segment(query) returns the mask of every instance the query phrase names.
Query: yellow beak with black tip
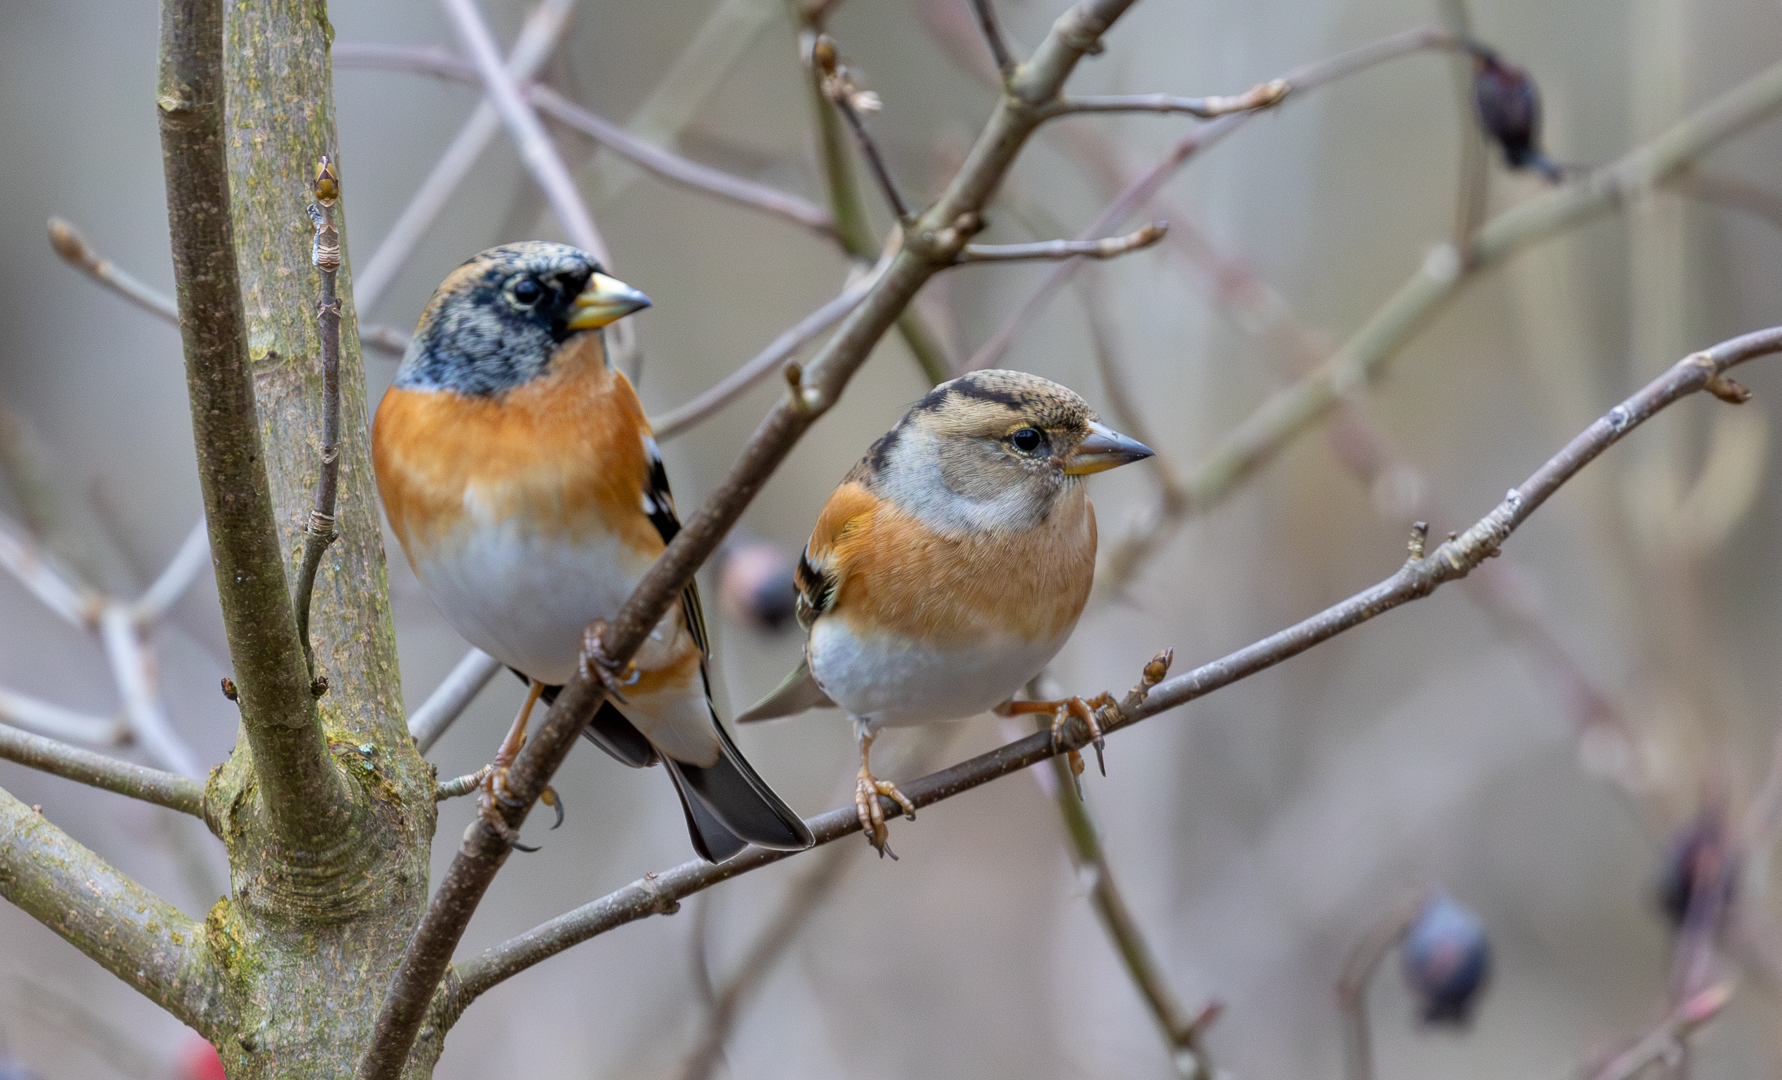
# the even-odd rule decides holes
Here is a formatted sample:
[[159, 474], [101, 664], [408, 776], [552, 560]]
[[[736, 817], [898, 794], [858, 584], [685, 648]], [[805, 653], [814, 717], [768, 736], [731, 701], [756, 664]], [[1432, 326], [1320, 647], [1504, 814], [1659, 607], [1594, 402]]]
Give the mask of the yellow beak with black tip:
[[1108, 470], [1125, 464], [1154, 456], [1154, 451], [1137, 441], [1112, 430], [1098, 422], [1090, 422], [1088, 426], [1090, 434], [1079, 443], [1066, 463], [1065, 472], [1070, 475], [1085, 475]]
[[595, 272], [572, 303], [572, 314], [566, 325], [573, 330], [584, 330], [606, 326], [631, 313], [651, 306], [651, 300], [640, 291], [604, 273]]

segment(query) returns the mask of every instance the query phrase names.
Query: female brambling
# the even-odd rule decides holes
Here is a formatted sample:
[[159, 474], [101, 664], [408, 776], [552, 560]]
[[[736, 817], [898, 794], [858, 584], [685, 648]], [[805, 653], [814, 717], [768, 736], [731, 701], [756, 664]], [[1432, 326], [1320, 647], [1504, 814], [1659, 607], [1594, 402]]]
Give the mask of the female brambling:
[[[854, 803], [868, 840], [885, 855], [888, 831], [878, 795], [890, 796], [913, 819], [914, 807], [893, 784], [874, 778], [869, 766], [870, 747], [879, 728], [966, 718], [1005, 703], [1048, 664], [1068, 638], [1090, 595], [1096, 551], [1096, 520], [1081, 477], [1153, 455], [1147, 447], [1102, 425], [1080, 395], [1044, 378], [1013, 371], [983, 370], [941, 384], [919, 401], [850, 471], [823, 509], [797, 569], [798, 618], [808, 632], [804, 664], [738, 723], [784, 716], [821, 706], [840, 706], [853, 716], [861, 759]], [[1015, 712], [1051, 711], [1061, 703], [1021, 703]]]
[[[562, 244], [529, 242], [485, 250], [448, 275], [429, 303], [374, 424], [374, 461], [379, 488], [393, 530], [424, 588], [461, 635], [530, 680], [530, 691], [485, 788], [485, 811], [503, 790], [501, 772], [523, 744], [527, 715], [538, 696], [569, 680], [580, 662], [586, 625], [613, 616], [679, 527], [661, 458], [630, 380], [609, 366], [600, 328], [650, 303], [642, 293], [604, 274], [592, 256]], [[583, 734], [633, 768], [664, 762], [680, 796], [697, 853], [719, 862], [750, 844], [798, 850], [814, 842], [806, 826], [751, 769], [719, 723], [708, 696], [705, 629], [697, 591], [689, 584], [680, 605], [666, 615], [635, 659], [635, 670]]]

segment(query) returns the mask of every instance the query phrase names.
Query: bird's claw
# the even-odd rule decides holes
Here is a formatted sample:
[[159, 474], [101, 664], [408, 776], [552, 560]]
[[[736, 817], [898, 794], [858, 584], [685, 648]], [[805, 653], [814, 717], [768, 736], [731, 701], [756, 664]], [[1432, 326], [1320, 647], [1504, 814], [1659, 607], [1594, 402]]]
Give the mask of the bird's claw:
[[555, 811], [555, 821], [550, 829], [554, 830], [562, 825], [565, 819], [565, 812], [562, 800], [552, 787], [546, 786], [540, 795], [540, 801], [549, 806]]
[[639, 675], [634, 660], [621, 667], [607, 656], [602, 639], [609, 626], [602, 620], [595, 620], [584, 628], [578, 666], [581, 674], [585, 677], [599, 680], [611, 698], [622, 703], [626, 701], [621, 688], [637, 681]]
[[1091, 743], [1097, 754], [1099, 770], [1106, 777], [1105, 758], [1103, 752], [1105, 745], [1105, 736], [1096, 714], [1097, 709], [1115, 704], [1111, 693], [1104, 692], [1091, 698], [1071, 697], [1057, 701], [1051, 732], [1052, 745], [1056, 748], [1065, 748], [1074, 778], [1080, 776], [1084, 769], [1081, 753], [1076, 749], [1067, 747], [1065, 740], [1067, 725], [1073, 716], [1082, 720], [1090, 733]]
[[888, 827], [880, 795], [892, 799], [903, 811], [906, 818], [913, 821], [916, 816], [916, 807], [893, 783], [875, 778], [864, 765], [858, 773], [855, 801], [857, 817], [869, 841], [882, 857], [889, 855], [894, 861], [898, 858], [890, 850], [888, 844]]

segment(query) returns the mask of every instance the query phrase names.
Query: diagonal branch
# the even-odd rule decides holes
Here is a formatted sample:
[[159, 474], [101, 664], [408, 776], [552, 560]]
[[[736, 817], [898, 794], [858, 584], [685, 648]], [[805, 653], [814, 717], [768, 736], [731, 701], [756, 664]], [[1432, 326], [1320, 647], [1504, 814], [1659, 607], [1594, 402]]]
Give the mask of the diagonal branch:
[[889, 262], [888, 258], [849, 285], [836, 297], [775, 338], [766, 348], [735, 371], [689, 401], [652, 421], [653, 434], [661, 442], [682, 433], [718, 411], [766, 377], [799, 350], [836, 324], [860, 303]]
[[523, 162], [541, 188], [572, 243], [590, 253], [610, 269], [612, 262], [611, 255], [569, 172], [536, 114], [522, 96], [515, 78], [502, 61], [495, 39], [475, 0], [440, 0], [482, 79], [488, 98], [513, 138]]
[[[70, 265], [84, 273], [95, 282], [177, 327], [178, 313], [176, 302], [124, 271], [92, 249], [82, 234], [71, 223], [53, 216], [48, 223], [49, 239], [54, 250]], [[406, 349], [408, 334], [387, 326], [361, 326], [361, 335], [365, 344], [386, 354], [400, 357]]]
[[[830, 214], [817, 205], [790, 193], [681, 157], [566, 98], [551, 87], [535, 83], [521, 83], [520, 92], [537, 111], [605, 147], [665, 181], [778, 217], [832, 239], [837, 228]], [[339, 65], [413, 70], [480, 85], [480, 76], [473, 66], [439, 48], [340, 43], [332, 51]]]
[[1005, 82], [1013, 75], [1017, 64], [1003, 31], [993, 5], [993, 0], [970, 0], [994, 65]]
[[203, 818], [204, 783], [178, 774], [149, 768], [61, 742], [0, 725], [0, 758], [90, 786], [121, 794], [198, 817]]
[[0, 789], [0, 895], [48, 927], [120, 979], [208, 1038], [219, 1040], [232, 1021], [219, 975], [211, 960], [204, 928], [50, 824], [41, 813]]
[[[1080, 59], [1098, 46], [1099, 38], [1134, 0], [1083, 0], [1060, 16], [1032, 59], [1020, 68], [962, 166], [933, 205], [906, 227], [903, 246], [868, 293], [743, 447], [736, 464], [653, 565], [609, 627], [595, 627], [603, 660], [623, 667], [804, 432], [837, 400], [852, 376], [928, 279], [948, 266], [976, 229], [978, 217], [1039, 120], [1038, 107], [1054, 98]], [[508, 842], [605, 698], [601, 680], [584, 671], [566, 685], [537, 731], [509, 769], [507, 787], [513, 805], [501, 805], [502, 828], [480, 818], [470, 829], [413, 937], [393, 981], [358, 1071], [359, 1080], [393, 1080], [399, 1076], [466, 924], [509, 851]]]
[[1108, 259], [1150, 247], [1167, 235], [1167, 222], [1159, 221], [1128, 234], [1096, 240], [1055, 240], [1030, 243], [999, 245], [966, 245], [955, 261], [962, 263], [1001, 261], [1056, 260], [1079, 258]]
[[60, 706], [5, 689], [0, 689], [0, 721], [61, 740], [86, 743], [98, 746], [115, 746], [127, 744], [132, 737], [128, 723], [120, 719], [101, 718], [73, 712]]
[[502, 668], [501, 663], [479, 649], [472, 646], [423, 703], [408, 716], [409, 733], [415, 740], [417, 752], [425, 755], [476, 696]]
[[[1254, 111], [1229, 114], [1200, 126], [1179, 138], [1165, 157], [1144, 174], [1133, 180], [1078, 237], [1091, 240], [1103, 235], [1141, 208], [1188, 160], [1234, 132], [1260, 114]], [[1274, 82], [1286, 84], [1289, 92], [1313, 89], [1367, 69], [1385, 61], [1422, 51], [1455, 47], [1452, 36], [1436, 27], [1417, 27], [1291, 71]], [[964, 370], [974, 370], [996, 366], [1022, 328], [1032, 323], [1034, 314], [1082, 266], [1082, 259], [1072, 259], [1054, 268], [968, 361]]]
[[1456, 295], [1462, 286], [1527, 247], [1642, 196], [1718, 146], [1782, 108], [1782, 64], [1774, 65], [1698, 111], [1661, 135], [1586, 178], [1507, 210], [1480, 229], [1465, 258], [1449, 243], [1435, 247], [1418, 270], [1324, 365], [1271, 396], [1224, 438], [1180, 486], [1173, 505], [1140, 522], [1115, 544], [1105, 560], [1113, 583], [1121, 582], [1148, 551], [1167, 539], [1182, 520], [1217, 503], [1312, 424], [1323, 418], [1347, 396], [1377, 378], [1398, 350]]
[[200, 518], [160, 575], [131, 607], [131, 618], [140, 625], [148, 625], [158, 621], [189, 587], [210, 560], [209, 537], [205, 521]]
[[168, 0], [162, 6], [158, 103], [174, 268], [200, 479], [225, 629], [261, 800], [276, 841], [298, 850], [336, 834], [348, 805], [348, 794], [323, 735], [296, 630], [274, 518], [247, 349], [246, 323], [233, 235], [223, 110], [223, 6], [220, 0]]
[[[1782, 351], [1782, 326], [1737, 337], [1687, 357], [1593, 423], [1509, 493], [1499, 505], [1469, 529], [1419, 557], [1415, 554], [1389, 578], [1303, 621], [1233, 653], [1145, 689], [1138, 686], [1120, 702], [1097, 711], [1101, 728], [1110, 733], [1180, 706], [1259, 673], [1390, 610], [1430, 595], [1447, 582], [1461, 579], [1498, 552], [1504, 541], [1537, 509], [1584, 466], [1664, 408], [1714, 384], [1734, 365]], [[455, 989], [441, 997], [438, 1019], [448, 1024], [479, 994], [510, 977], [581, 942], [631, 922], [676, 910], [680, 901], [713, 885], [797, 854], [751, 847], [727, 862], [715, 865], [695, 861], [649, 876], [532, 929], [457, 966]], [[1062, 744], [1054, 744], [1049, 732], [1041, 732], [899, 787], [919, 809], [1090, 743], [1090, 732], [1080, 720], [1071, 719]], [[819, 846], [860, 831], [857, 813], [848, 805], [807, 820]]]
[[[360, 310], [370, 313], [391, 285], [462, 182], [501, 129], [501, 118], [487, 97], [478, 104], [445, 151], [354, 280], [355, 301]], [[544, 0], [527, 16], [505, 65], [516, 81], [524, 82], [534, 77], [547, 61], [570, 26], [574, 0]], [[336, 64], [343, 63], [346, 46], [336, 45], [331, 51]], [[471, 78], [475, 79], [475, 68], [465, 64]]]

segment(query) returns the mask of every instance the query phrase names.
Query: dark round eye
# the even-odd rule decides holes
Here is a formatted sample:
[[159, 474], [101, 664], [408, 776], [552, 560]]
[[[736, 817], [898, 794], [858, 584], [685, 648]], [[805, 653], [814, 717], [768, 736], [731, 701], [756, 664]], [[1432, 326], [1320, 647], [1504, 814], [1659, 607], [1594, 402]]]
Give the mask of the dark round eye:
[[1041, 432], [1031, 427], [1024, 427], [1012, 433], [1009, 437], [1011, 443], [1019, 452], [1031, 454], [1038, 450], [1045, 442], [1045, 438]]
[[523, 278], [513, 285], [512, 294], [516, 302], [523, 306], [530, 307], [539, 300], [543, 292], [541, 285], [536, 281], [530, 278]]

